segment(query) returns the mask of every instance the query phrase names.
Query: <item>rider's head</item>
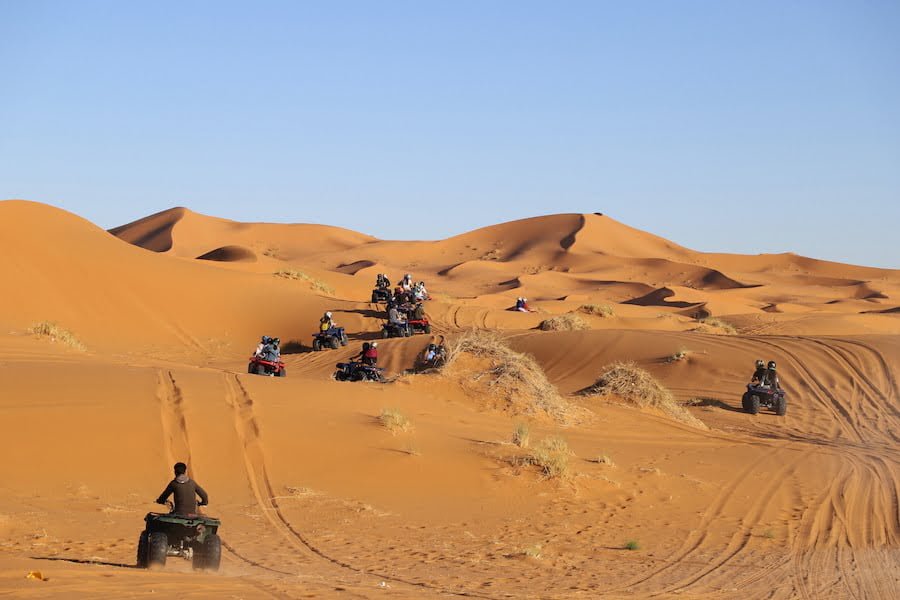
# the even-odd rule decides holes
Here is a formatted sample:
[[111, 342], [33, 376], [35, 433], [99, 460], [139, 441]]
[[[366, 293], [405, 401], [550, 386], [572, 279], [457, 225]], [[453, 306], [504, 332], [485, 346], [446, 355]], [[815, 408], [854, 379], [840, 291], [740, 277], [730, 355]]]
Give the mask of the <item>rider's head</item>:
[[268, 336], [263, 335], [261, 338], [261, 342], [263, 343], [267, 343], [268, 339]]
[[767, 368], [773, 370], [777, 369], [776, 368], [776, 364], [775, 361], [769, 361], [767, 365]]
[[272, 343], [277, 346], [278, 345], [280, 344], [280, 338], [276, 337], [271, 339], [271, 343]]
[[756, 368], [761, 368], [765, 367], [765, 362], [761, 359], [757, 359], [755, 363]]
[[332, 318], [332, 313], [329, 311], [325, 313], [325, 317], [329, 319]]
[[186, 463], [179, 462], [174, 465], [174, 472], [175, 476], [179, 476], [185, 474], [187, 469]]
[[378, 344], [377, 342], [372, 342], [371, 347], [372, 348], [377, 348]]

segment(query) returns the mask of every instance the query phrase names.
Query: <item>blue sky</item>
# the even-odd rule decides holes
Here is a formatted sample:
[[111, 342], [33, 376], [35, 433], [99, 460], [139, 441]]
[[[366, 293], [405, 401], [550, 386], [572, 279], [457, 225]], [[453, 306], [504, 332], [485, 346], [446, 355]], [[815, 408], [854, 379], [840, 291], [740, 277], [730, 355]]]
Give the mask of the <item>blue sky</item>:
[[833, 260], [900, 268], [900, 3], [860, 1], [472, 2], [57, 2], [0, 0], [0, 198], [24, 198], [54, 204], [108, 228], [175, 205], [238, 220], [331, 223], [386, 238], [435, 239], [505, 220], [559, 212], [599, 212], [698, 250], [752, 253], [790, 251]]

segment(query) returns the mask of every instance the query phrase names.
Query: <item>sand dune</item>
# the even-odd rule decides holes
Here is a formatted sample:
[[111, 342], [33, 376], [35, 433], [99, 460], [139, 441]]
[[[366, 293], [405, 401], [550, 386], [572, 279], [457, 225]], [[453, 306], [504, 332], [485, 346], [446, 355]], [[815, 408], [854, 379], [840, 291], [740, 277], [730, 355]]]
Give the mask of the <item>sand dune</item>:
[[[85, 598], [139, 596], [171, 592], [187, 597], [308, 597], [645, 598], [900, 598], [900, 388], [900, 272], [819, 261], [790, 254], [749, 256], [699, 253], [596, 214], [541, 217], [492, 226], [435, 242], [384, 241], [326, 225], [240, 224], [175, 208], [106, 232], [73, 214], [29, 201], [0, 201], [0, 282], [0, 452], [0, 596]], [[511, 350], [530, 354], [579, 419], [568, 424], [497, 408], [489, 383], [409, 371], [426, 344], [443, 336], [451, 342], [472, 328], [499, 331]], [[172, 557], [164, 572], [133, 569], [137, 537], [176, 460], [184, 460], [212, 496], [209, 511], [223, 519], [223, 568], [216, 574], [192, 573], [188, 563]], [[426, 279], [434, 299], [426, 304], [433, 335], [381, 341], [382, 310], [367, 300], [378, 272]], [[631, 360], [657, 378], [708, 430], [682, 423], [651, 407], [637, 409], [618, 398], [581, 396], [608, 364]], [[740, 397], [756, 358], [777, 360], [789, 397], [787, 416], [743, 413]], [[335, 363], [356, 355], [362, 342], [377, 339], [389, 384], [332, 381]], [[263, 332], [285, 340], [286, 379], [247, 375], [245, 359]], [[567, 476], [548, 479], [533, 458], [545, 438], [557, 436], [569, 446]], [[326, 309], [348, 330], [350, 345], [333, 351], [311, 352], [311, 336]], [[28, 333], [31, 325], [53, 320], [80, 340], [81, 346]], [[539, 331], [541, 320], [571, 313], [587, 326], [583, 331]], [[378, 419], [384, 409], [395, 409], [412, 423], [408, 431], [391, 434]], [[524, 294], [537, 313], [507, 310]], [[528, 426], [528, 447], [513, 444], [513, 431]], [[30, 570], [40, 570], [48, 581], [25, 580]], [[720, 317], [733, 331], [698, 319]]]

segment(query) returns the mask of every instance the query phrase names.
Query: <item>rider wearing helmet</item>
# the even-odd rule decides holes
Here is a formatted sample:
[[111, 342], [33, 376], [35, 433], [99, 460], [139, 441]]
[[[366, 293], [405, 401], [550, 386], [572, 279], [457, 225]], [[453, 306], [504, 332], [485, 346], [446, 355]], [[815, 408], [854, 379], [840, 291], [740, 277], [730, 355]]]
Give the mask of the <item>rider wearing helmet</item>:
[[378, 358], [378, 354], [377, 350], [378, 342], [372, 342], [368, 349], [364, 349], [362, 356], [362, 363], [369, 366], [376, 366]]
[[257, 347], [254, 353], [254, 357], [261, 357], [266, 351], [266, 347], [271, 341], [270, 336], [263, 335], [260, 342]]
[[753, 375], [751, 379], [751, 383], [762, 383], [766, 370], [766, 366], [765, 362], [761, 359], [757, 359], [755, 363], [755, 370]]
[[331, 329], [337, 325], [332, 318], [332, 313], [329, 311], [324, 313], [323, 317], [320, 320], [320, 331], [325, 332]]
[[775, 389], [781, 389], [780, 381], [777, 374], [775, 361], [769, 361], [763, 378], [762, 383]]

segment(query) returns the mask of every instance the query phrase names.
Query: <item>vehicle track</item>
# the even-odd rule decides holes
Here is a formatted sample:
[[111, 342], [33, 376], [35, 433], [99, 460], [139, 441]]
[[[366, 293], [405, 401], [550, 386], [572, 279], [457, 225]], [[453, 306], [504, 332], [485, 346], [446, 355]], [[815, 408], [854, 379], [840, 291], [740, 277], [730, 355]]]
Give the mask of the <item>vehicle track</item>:
[[332, 566], [360, 575], [448, 595], [496, 600], [494, 597], [472, 592], [446, 589], [436, 585], [411, 580], [365, 569], [353, 565], [328, 554], [309, 541], [306, 537], [292, 526], [280, 508], [266, 469], [259, 428], [254, 412], [252, 399], [238, 377], [233, 374], [225, 376], [226, 401], [233, 410], [235, 422], [235, 430], [242, 446], [246, 471], [255, 497], [266, 518], [285, 540], [300, 551], [319, 558]]

